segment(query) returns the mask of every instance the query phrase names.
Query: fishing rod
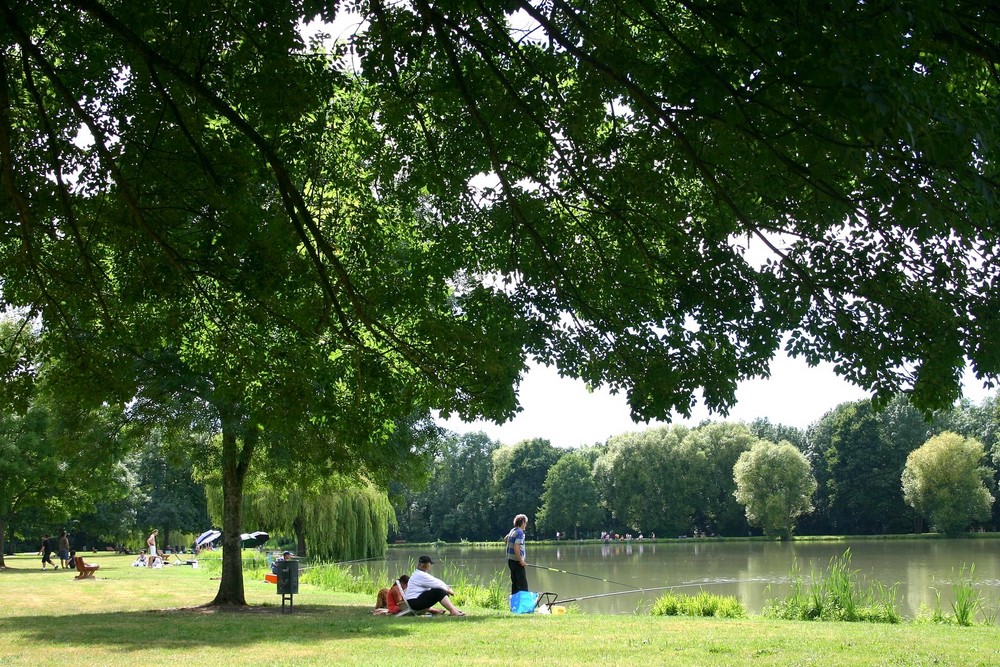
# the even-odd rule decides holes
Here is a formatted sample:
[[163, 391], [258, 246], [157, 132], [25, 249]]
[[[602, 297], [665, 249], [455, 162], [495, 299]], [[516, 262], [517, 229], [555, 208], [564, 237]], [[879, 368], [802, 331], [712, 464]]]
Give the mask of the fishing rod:
[[627, 584], [585, 574], [563, 570], [551, 567], [527, 563], [526, 564], [527, 567], [546, 570], [565, 574], [575, 576], [596, 580], [615, 585], [630, 588], [634, 586], [634, 584]]
[[310, 569], [326, 567], [337, 565], [351, 564], [376, 560], [384, 560], [384, 557], [371, 557], [369, 558], [327, 563], [320, 563], [312, 565], [309, 565], [299, 568], [300, 572]]
[[553, 605], [611, 596], [667, 590], [671, 590], [681, 588], [710, 585], [720, 585], [730, 582], [697, 582], [693, 583], [686, 583], [678, 585], [636, 589], [624, 591], [584, 596], [559, 600], [555, 600], [547, 604], [549, 608]]

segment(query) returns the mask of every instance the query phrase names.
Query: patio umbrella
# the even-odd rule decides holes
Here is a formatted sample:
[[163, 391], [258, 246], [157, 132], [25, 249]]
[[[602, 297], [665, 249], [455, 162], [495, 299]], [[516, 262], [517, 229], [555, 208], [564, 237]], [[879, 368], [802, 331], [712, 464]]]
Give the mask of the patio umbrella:
[[241, 533], [241, 540], [245, 542], [251, 542], [250, 546], [256, 547], [265, 543], [269, 538], [269, 534], [264, 531], [257, 531], [250, 533]]
[[196, 546], [201, 547], [218, 539], [222, 535], [221, 531], [212, 529], [204, 532], [196, 538]]

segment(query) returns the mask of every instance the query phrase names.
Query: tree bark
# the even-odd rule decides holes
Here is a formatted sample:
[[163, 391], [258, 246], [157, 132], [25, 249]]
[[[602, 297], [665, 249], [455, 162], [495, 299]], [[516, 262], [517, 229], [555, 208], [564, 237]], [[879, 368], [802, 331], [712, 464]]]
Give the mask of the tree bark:
[[306, 548], [306, 544], [304, 528], [304, 521], [300, 512], [296, 517], [293, 523], [293, 527], [296, 537], [296, 555], [300, 557], [304, 557], [307, 555]]
[[4, 557], [5, 549], [5, 537], [7, 524], [6, 519], [0, 516], [0, 569], [6, 568]]
[[222, 429], [223, 457], [222, 455], [224, 504], [223, 511], [223, 545], [222, 574], [219, 589], [215, 598], [210, 605], [215, 606], [227, 605], [246, 606], [242, 568], [242, 542], [240, 538], [242, 530], [242, 510], [244, 482], [252, 454], [256, 437], [252, 428], [244, 430], [244, 436], [242, 446], [238, 443], [234, 425], [223, 418]]

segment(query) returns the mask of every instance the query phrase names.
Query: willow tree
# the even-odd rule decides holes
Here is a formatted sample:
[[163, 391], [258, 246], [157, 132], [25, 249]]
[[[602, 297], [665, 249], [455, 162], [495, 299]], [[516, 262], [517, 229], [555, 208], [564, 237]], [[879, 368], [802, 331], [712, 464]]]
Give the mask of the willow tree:
[[[311, 485], [277, 486], [256, 481], [248, 486], [243, 506], [243, 523], [275, 534], [295, 536], [297, 555], [330, 560], [350, 560], [384, 556], [387, 549], [387, 536], [390, 529], [395, 527], [395, 512], [385, 492], [365, 481], [331, 478]], [[221, 487], [209, 487], [209, 509], [214, 521], [221, 526], [223, 505]]]
[[[1, 0], [0, 5], [0, 274], [4, 303], [26, 306], [40, 316], [51, 353], [76, 362], [90, 397], [178, 399], [207, 406], [222, 437], [227, 557], [217, 602], [243, 603], [237, 536], [242, 485], [256, 455], [309, 457], [317, 452], [280, 436], [302, 422], [344, 432], [341, 461], [378, 469], [392, 417], [419, 406], [502, 420], [517, 410], [514, 390], [528, 354], [588, 383], [626, 392], [637, 419], [689, 412], [699, 393], [713, 410], [731, 406], [739, 379], [765, 374], [779, 345], [811, 362], [830, 359], [844, 377], [885, 397], [906, 388], [922, 408], [953, 400], [966, 356], [983, 379], [1000, 372], [997, 272], [998, 16], [984, 3], [831, 3], [747, 5], [639, 0], [385, 3], [381, 0], [233, 0], [223, 10], [210, 3], [104, 0]], [[330, 21], [350, 9], [362, 31], [329, 52], [303, 42], [297, 26], [318, 15]]]

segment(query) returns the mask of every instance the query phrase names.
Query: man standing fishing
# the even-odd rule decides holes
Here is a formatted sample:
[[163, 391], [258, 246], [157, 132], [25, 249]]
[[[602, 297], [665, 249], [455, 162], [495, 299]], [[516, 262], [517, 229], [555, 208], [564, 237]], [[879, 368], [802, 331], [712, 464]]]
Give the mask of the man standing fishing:
[[511, 576], [511, 594], [513, 595], [521, 591], [528, 591], [525, 556], [525, 535], [524, 531], [527, 525], [527, 516], [519, 513], [513, 520], [513, 527], [506, 537], [506, 553]]

